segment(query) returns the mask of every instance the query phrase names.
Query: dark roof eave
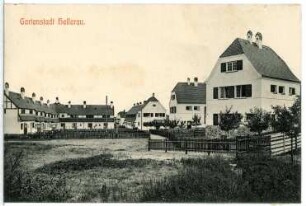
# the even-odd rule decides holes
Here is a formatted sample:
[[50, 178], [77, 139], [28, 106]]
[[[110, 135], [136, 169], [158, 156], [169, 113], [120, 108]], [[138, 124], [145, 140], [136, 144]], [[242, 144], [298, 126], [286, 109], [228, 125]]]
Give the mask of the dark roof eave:
[[295, 80], [297, 81], [282, 78], [272, 77], [267, 75], [263, 75], [261, 76], [265, 78], [274, 79], [281, 80], [290, 82], [301, 83], [301, 81], [299, 80]]

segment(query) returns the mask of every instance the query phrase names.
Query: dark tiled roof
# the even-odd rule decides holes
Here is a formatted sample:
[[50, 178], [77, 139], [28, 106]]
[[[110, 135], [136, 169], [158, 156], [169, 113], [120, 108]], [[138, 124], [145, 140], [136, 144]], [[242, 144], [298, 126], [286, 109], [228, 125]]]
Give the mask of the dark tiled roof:
[[204, 83], [198, 83], [198, 86], [194, 86], [194, 83], [190, 83], [190, 85], [189, 86], [187, 82], [178, 82], [175, 87], [172, 91], [173, 92], [175, 92], [177, 101], [178, 103], [187, 104], [206, 104], [206, 84]]
[[135, 122], [136, 118], [136, 115], [132, 116], [128, 116], [125, 118], [125, 122]]
[[126, 114], [128, 116], [137, 114], [146, 104], [142, 104], [140, 105], [136, 105], [131, 108]]
[[52, 104], [52, 105], [58, 113], [66, 113], [70, 115], [114, 115], [114, 111], [111, 107], [110, 105], [86, 105], [86, 108], [83, 108], [83, 105], [71, 105], [70, 109], [69, 107], [68, 109], [68, 105], [58, 104]]
[[223, 53], [220, 57], [225, 57], [232, 56], [240, 54], [245, 54], [256, 70], [260, 74], [264, 77], [279, 79], [296, 82], [301, 82], [292, 72], [284, 61], [270, 47], [263, 45], [261, 50], [255, 43], [250, 44], [247, 40], [236, 38], [232, 43]]
[[125, 110], [123, 111], [118, 112], [118, 116], [121, 116], [119, 117], [124, 118], [125, 117], [127, 112]]
[[11, 92], [10, 90], [9, 95], [4, 94], [19, 108], [24, 109], [32, 109], [37, 111], [49, 113], [54, 114], [56, 114], [56, 112], [51, 106], [47, 106], [47, 104], [41, 104], [40, 101], [36, 101], [34, 102], [32, 98], [26, 97], [22, 98], [20, 94], [20, 93]]

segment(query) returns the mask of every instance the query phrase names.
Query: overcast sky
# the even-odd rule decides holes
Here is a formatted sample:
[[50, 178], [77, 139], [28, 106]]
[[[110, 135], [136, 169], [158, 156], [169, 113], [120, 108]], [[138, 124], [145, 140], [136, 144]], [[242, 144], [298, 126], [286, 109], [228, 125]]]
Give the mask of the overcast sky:
[[[73, 104], [80, 104], [85, 100], [90, 104], [104, 104], [106, 94], [113, 101], [117, 112], [124, 109], [128, 110], [133, 103], [145, 100], [154, 92], [163, 105], [168, 109], [170, 93], [177, 82], [186, 81], [187, 77], [198, 77], [201, 82], [205, 81], [221, 54], [236, 37], [245, 38], [246, 32], [250, 29], [255, 33], [259, 30], [263, 35], [263, 44], [270, 46], [279, 55], [283, 58], [296, 76], [301, 80], [301, 46], [300, 7], [293, 5], [271, 6], [201, 5], [31, 5], [5, 5], [5, 63], [4, 80], [9, 82], [11, 90], [18, 92], [23, 85], [29, 97], [34, 91], [37, 95], [54, 102], [56, 95], [60, 98], [60, 103], [67, 103], [70, 99]], [[20, 24], [20, 18], [32, 19], [55, 18], [59, 17], [77, 19], [83, 19], [86, 24], [82, 26], [26, 26]]]

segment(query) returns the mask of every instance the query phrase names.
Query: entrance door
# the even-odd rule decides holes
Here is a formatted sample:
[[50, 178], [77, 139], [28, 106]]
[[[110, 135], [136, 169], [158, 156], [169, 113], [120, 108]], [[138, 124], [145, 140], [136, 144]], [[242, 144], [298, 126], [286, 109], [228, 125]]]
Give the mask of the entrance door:
[[26, 135], [28, 131], [27, 130], [27, 123], [25, 123], [24, 126], [24, 135]]

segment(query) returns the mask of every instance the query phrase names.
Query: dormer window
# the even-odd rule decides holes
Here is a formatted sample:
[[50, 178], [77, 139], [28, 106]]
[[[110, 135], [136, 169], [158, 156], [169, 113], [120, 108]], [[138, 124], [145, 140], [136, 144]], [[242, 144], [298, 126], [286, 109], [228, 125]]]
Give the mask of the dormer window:
[[233, 61], [221, 63], [221, 70], [222, 74], [224, 72], [234, 72], [240, 70], [244, 69], [243, 68], [243, 64], [242, 60], [236, 60], [238, 61]]
[[171, 96], [171, 100], [175, 100], [175, 94], [172, 94]]

